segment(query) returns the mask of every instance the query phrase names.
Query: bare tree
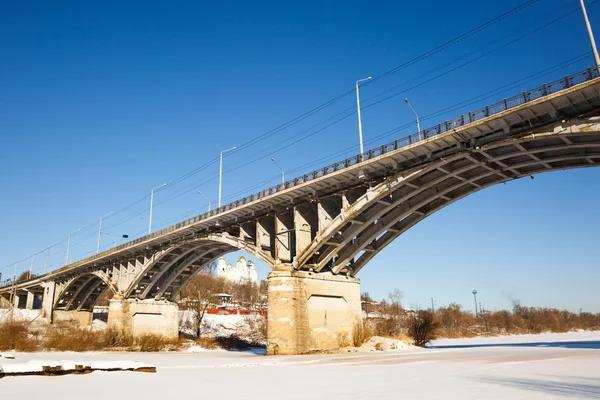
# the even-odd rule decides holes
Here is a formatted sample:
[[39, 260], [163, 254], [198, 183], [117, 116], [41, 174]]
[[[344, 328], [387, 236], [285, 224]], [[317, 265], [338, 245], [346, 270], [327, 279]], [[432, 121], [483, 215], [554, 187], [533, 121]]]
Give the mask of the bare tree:
[[428, 311], [420, 311], [411, 318], [409, 326], [409, 336], [413, 339], [416, 346], [425, 347], [425, 345], [436, 338], [436, 334], [439, 324], [432, 313]]
[[202, 272], [192, 278], [182, 290], [182, 297], [188, 300], [188, 308], [191, 313], [196, 330], [196, 336], [199, 337], [201, 333], [201, 325], [206, 312], [214, 300], [215, 295], [223, 291], [225, 283], [223, 279], [210, 274], [211, 273]]
[[388, 298], [390, 302], [390, 306], [392, 310], [393, 313], [398, 314], [400, 313], [398, 312], [402, 309], [401, 302], [401, 301], [403, 297], [403, 292], [396, 288], [388, 295]]
[[361, 293], [361, 303], [362, 309], [365, 313], [365, 316], [368, 320], [369, 316], [369, 312], [372, 312], [372, 306], [373, 300], [368, 292], [363, 292], [365, 293]]

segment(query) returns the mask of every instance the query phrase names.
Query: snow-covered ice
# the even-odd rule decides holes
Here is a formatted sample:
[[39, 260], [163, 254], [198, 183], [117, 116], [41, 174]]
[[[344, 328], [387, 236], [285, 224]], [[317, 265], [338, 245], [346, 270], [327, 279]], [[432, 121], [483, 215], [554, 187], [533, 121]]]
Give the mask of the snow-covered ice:
[[[53, 377], [31, 376], [4, 378], [0, 380], [0, 396], [9, 398], [43, 397], [47, 399], [122, 399], [141, 398], [145, 400], [170, 398], [311, 399], [530, 399], [585, 399], [600, 398], [600, 332], [581, 332], [577, 333], [446, 340], [437, 341], [431, 349], [405, 348], [393, 351], [268, 357], [246, 352], [210, 351], [198, 353], [55, 353], [17, 354], [19, 361], [68, 359], [100, 362], [127, 359], [157, 366], [157, 374], [117, 373], [98, 373]], [[0, 364], [13, 363], [18, 360], [2, 360]]]

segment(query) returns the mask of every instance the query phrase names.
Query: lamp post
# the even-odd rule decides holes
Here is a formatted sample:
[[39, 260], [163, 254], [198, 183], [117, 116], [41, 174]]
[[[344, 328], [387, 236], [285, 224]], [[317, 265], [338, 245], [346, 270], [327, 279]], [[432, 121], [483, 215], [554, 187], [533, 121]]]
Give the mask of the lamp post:
[[416, 119], [416, 122], [418, 130], [419, 139], [422, 139], [421, 134], [420, 122], [419, 117], [407, 98], [404, 98], [404, 101], [410, 108], [415, 115]]
[[68, 235], [68, 241], [67, 245], [66, 260], [65, 265], [68, 265], [69, 261], [70, 244], [71, 240], [71, 235], [72, 235], [80, 231], [81, 229], [81, 228], [73, 232]]
[[285, 182], [285, 177], [283, 168], [277, 163], [273, 157], [271, 157], [271, 161], [273, 161], [277, 167], [281, 170], [281, 180], [282, 188]]
[[600, 68], [600, 56], [599, 56], [595, 41], [590, 22], [589, 21], [586, 9], [584, 2], [584, 0], [580, 0], [580, 3], [589, 37], [597, 69], [598, 68]]
[[475, 309], [476, 317], [478, 317], [477, 300], [476, 296], [477, 294], [477, 290], [473, 290], [472, 293], [474, 295], [474, 299]]
[[162, 183], [164, 184], [152, 188], [151, 193], [150, 207], [149, 222], [149, 227], [148, 234], [151, 234], [152, 230], [152, 221], [153, 209], [153, 205], [154, 191], [159, 188], [166, 186], [166, 183]]
[[45, 260], [44, 270], [44, 274], [46, 274], [48, 265], [49, 255], [50, 251], [50, 247], [48, 247], [47, 250]]
[[210, 213], [211, 209], [211, 203], [209, 198], [201, 192], [199, 190], [197, 193], [205, 198], [208, 202], [208, 210]]
[[221, 206], [222, 190], [222, 166], [223, 154], [227, 152], [232, 151], [236, 149], [235, 145], [234, 147], [224, 150], [220, 152], [220, 160], [219, 181], [219, 185], [218, 202], [218, 206], [217, 213]]
[[356, 85], [357, 107], [358, 123], [359, 135], [360, 157], [361, 161], [362, 160], [362, 156], [364, 152], [363, 145], [362, 131], [361, 112], [360, 102], [359, 89], [359, 83], [365, 81], [371, 80], [373, 78], [369, 76], [369, 77], [362, 79], [356, 81]]
[[31, 279], [32, 277], [32, 271], [34, 263], [35, 254], [34, 254], [31, 256], [31, 260], [29, 274], [29, 278], [27, 279]]
[[115, 212], [110, 212], [110, 213], [105, 215], [100, 218], [99, 225], [98, 233], [97, 244], [96, 254], [100, 253], [99, 252], [100, 247], [100, 243], [102, 224], [103, 218], [107, 217], [113, 214]]

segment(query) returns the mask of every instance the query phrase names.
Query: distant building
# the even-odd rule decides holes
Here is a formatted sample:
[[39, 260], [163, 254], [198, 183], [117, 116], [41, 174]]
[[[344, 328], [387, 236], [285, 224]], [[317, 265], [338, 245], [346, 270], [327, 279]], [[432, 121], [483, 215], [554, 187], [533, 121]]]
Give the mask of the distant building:
[[217, 276], [222, 277], [233, 282], [239, 283], [248, 282], [258, 283], [258, 277], [252, 261], [247, 261], [243, 256], [238, 259], [235, 267], [225, 261], [224, 257], [221, 257], [217, 264]]

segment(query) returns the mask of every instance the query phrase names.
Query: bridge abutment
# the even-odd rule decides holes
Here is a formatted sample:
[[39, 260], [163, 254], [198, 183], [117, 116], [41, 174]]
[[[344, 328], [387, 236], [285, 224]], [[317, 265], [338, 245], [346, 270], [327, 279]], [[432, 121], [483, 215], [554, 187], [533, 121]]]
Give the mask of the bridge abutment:
[[178, 313], [179, 309], [176, 303], [164, 300], [150, 300], [125, 299], [116, 297], [110, 300], [108, 314], [108, 329], [114, 329], [128, 335], [136, 337], [146, 334], [150, 334], [161, 335], [168, 338], [177, 338], [179, 331], [179, 317]]
[[267, 354], [273, 355], [294, 354], [301, 354], [313, 351], [335, 349], [351, 343], [354, 327], [362, 322], [360, 298], [360, 282], [358, 278], [321, 273], [275, 270], [268, 274], [268, 343]]

